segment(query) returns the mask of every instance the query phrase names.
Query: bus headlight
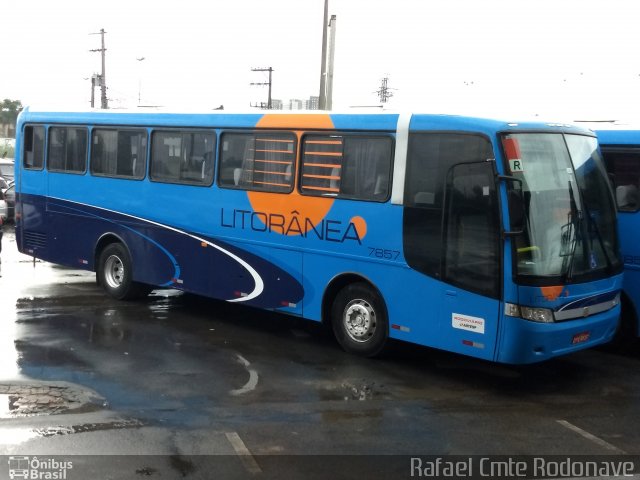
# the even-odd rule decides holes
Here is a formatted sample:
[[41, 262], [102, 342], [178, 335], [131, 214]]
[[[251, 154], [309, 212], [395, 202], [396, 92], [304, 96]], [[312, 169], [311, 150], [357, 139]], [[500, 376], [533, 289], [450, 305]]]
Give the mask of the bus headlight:
[[543, 323], [554, 323], [554, 318], [553, 311], [545, 308], [540, 308], [526, 307], [508, 303], [505, 303], [505, 314], [509, 316], [522, 318], [526, 320]]

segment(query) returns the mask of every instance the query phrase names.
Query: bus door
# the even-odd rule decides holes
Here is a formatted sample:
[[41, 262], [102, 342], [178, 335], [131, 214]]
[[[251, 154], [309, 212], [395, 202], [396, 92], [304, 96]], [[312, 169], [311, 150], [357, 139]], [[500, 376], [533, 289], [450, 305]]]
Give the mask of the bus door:
[[443, 227], [443, 246], [442, 265], [443, 295], [442, 330], [447, 349], [486, 359], [493, 359], [495, 350], [501, 308], [500, 293], [500, 265], [501, 241], [498, 202], [493, 161], [455, 164], [449, 169], [446, 180]]

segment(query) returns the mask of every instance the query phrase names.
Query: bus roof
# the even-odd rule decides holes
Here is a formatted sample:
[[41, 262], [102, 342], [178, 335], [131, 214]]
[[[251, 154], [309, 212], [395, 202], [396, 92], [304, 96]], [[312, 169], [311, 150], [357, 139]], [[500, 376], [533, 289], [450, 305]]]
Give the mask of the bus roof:
[[381, 111], [348, 111], [344, 112], [326, 111], [267, 111], [235, 112], [220, 110], [179, 111], [156, 107], [116, 110], [86, 109], [85, 110], [41, 109], [26, 107], [21, 113], [18, 120], [19, 124], [30, 122], [47, 123], [120, 125], [170, 126], [179, 127], [237, 128], [336, 129], [378, 131], [396, 131], [400, 117], [411, 118], [410, 130], [468, 130], [484, 132], [488, 134], [498, 131], [542, 130], [563, 131], [586, 134], [594, 134], [590, 129], [562, 122], [556, 123], [547, 123], [540, 121], [512, 121], [457, 115], [425, 113], [404, 113]]
[[629, 125], [620, 125], [603, 129], [597, 129], [596, 132], [597, 137], [600, 144], [615, 145], [640, 145], [640, 124], [635, 126]]

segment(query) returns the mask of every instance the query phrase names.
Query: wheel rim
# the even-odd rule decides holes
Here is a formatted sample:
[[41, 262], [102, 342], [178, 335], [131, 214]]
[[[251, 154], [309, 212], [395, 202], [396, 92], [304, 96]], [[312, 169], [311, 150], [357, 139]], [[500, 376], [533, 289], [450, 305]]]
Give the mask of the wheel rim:
[[105, 262], [104, 270], [104, 274], [105, 280], [108, 286], [115, 289], [119, 287], [123, 283], [124, 279], [125, 271], [124, 266], [122, 261], [119, 257], [115, 255], [110, 255]]
[[371, 304], [366, 301], [361, 299], [357, 299], [348, 303], [344, 311], [343, 322], [346, 332], [350, 338], [356, 342], [362, 343], [368, 341], [374, 335], [376, 328], [376, 314], [374, 309]]

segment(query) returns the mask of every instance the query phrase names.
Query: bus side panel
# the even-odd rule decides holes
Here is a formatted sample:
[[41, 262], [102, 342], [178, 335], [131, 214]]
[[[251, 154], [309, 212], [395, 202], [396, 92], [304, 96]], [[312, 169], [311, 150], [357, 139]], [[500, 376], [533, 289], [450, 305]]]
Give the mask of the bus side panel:
[[631, 302], [635, 315], [635, 328], [636, 334], [640, 335], [640, 320], [638, 317], [638, 308], [640, 305], [640, 244], [637, 242], [640, 237], [640, 213], [636, 212], [619, 212], [618, 217], [618, 227], [621, 250], [625, 268], [623, 284], [623, 289]]
[[345, 260], [341, 257], [307, 253], [304, 258], [305, 274], [305, 317], [318, 320], [321, 316], [323, 291], [322, 287], [327, 285], [337, 276], [344, 274], [356, 274], [372, 284], [380, 293], [387, 307], [390, 337], [396, 339], [431, 347], [443, 349], [475, 357], [493, 360], [497, 338], [499, 301], [452, 287], [400, 264], [392, 265], [367, 261], [351, 261], [349, 270], [344, 270]]
[[245, 244], [241, 244], [242, 248], [270, 264], [276, 266], [288, 275], [284, 276], [280, 275], [269, 275], [269, 282], [275, 285], [264, 285], [278, 294], [274, 302], [278, 310], [284, 313], [299, 315], [303, 315], [303, 294], [305, 298], [308, 293], [304, 287], [296, 288], [292, 286], [283, 286], [287, 282], [291, 282], [291, 277], [297, 280], [302, 278], [303, 262], [303, 253], [297, 250], [268, 246]]
[[[267, 256], [265, 248], [257, 254], [239, 246], [200, 234], [194, 234], [178, 227], [144, 219], [127, 214], [60, 199], [48, 199], [49, 222], [55, 225], [54, 241], [56, 246], [56, 263], [94, 270], [93, 257], [96, 246], [105, 235], [124, 244], [128, 250], [133, 262], [134, 280], [152, 285], [175, 288], [219, 299], [240, 302], [263, 308], [282, 308], [290, 313], [301, 311], [302, 287], [293, 275], [299, 276], [301, 268], [301, 253], [271, 250]], [[287, 266], [287, 271], [283, 270], [282, 265]]]

